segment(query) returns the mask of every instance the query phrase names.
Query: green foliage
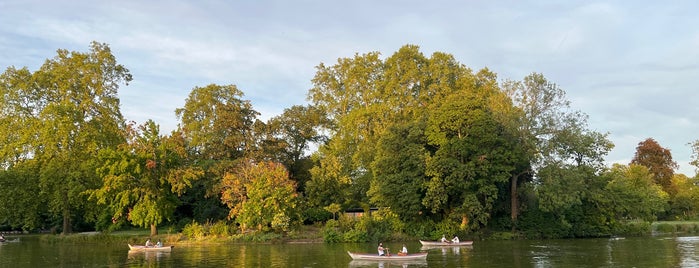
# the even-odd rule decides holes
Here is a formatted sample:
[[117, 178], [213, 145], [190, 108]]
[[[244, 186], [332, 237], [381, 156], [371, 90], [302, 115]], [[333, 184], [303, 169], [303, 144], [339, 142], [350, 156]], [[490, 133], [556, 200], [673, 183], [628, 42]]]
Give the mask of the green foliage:
[[430, 234], [430, 239], [433, 240], [437, 240], [441, 238], [443, 236], [450, 237], [458, 233], [459, 233], [459, 227], [460, 223], [458, 222], [447, 219], [437, 223], [434, 229]]
[[428, 154], [426, 140], [424, 136], [424, 126], [417, 125], [391, 127], [379, 141], [376, 158], [372, 164], [374, 172], [374, 179], [367, 194], [372, 202], [380, 206], [390, 207], [402, 220], [415, 220], [427, 209], [421, 204], [426, 192], [425, 186], [427, 181], [425, 174], [426, 158]]
[[340, 205], [336, 203], [333, 203], [323, 208], [324, 210], [329, 212], [332, 213], [333, 217], [333, 219], [335, 219], [338, 212], [339, 213], [341, 211], [341, 207]]
[[652, 225], [650, 222], [642, 221], [627, 221], [625, 222], [621, 222], [618, 224], [614, 224], [612, 232], [613, 234], [619, 236], [643, 236], [651, 234], [652, 230]]
[[181, 126], [185, 137], [191, 142], [191, 146], [196, 149], [196, 153], [201, 155], [202, 159], [228, 160], [237, 159], [252, 151], [246, 152], [255, 141], [253, 126], [259, 113], [253, 109], [250, 101], [242, 100], [243, 93], [234, 85], [219, 85], [211, 84], [204, 87], [195, 87], [190, 93], [183, 108], [176, 109], [176, 115], [181, 121]]
[[182, 231], [183, 235], [190, 239], [201, 239], [205, 236], [207, 232], [205, 226], [197, 222], [193, 221], [185, 226]]
[[332, 220], [328, 220], [322, 230], [323, 241], [326, 243], [337, 243], [342, 242], [342, 239], [341, 234], [338, 230], [338, 223], [336, 220], [330, 219]]
[[517, 160], [511, 152], [516, 151], [516, 145], [497, 121], [487, 102], [487, 97], [491, 94], [498, 94], [491, 88], [473, 88], [449, 96], [434, 111], [430, 116], [426, 132], [430, 144], [438, 148], [434, 155], [428, 158], [426, 174], [431, 177], [423, 203], [427, 207], [434, 213], [461, 219], [465, 224], [462, 229], [475, 230], [487, 224], [493, 209], [494, 203], [498, 196], [498, 185], [508, 182]]
[[512, 240], [518, 237], [517, 236], [517, 235], [511, 232], [493, 232], [488, 238], [488, 239], [493, 240]]
[[209, 226], [208, 230], [208, 234], [212, 236], [219, 237], [227, 237], [231, 235], [233, 230], [232, 231], [231, 226], [224, 221], [216, 221], [215, 223], [211, 224], [212, 223], [207, 223], [208, 227]]
[[409, 236], [414, 237], [425, 238], [429, 238], [435, 228], [435, 224], [431, 219], [427, 219], [422, 221], [409, 221], [405, 222], [405, 228], [404, 232]]
[[342, 242], [349, 243], [364, 243], [370, 241], [369, 235], [366, 230], [355, 229], [351, 229], [343, 233], [343, 235]]
[[645, 166], [635, 165], [625, 166], [616, 164], [604, 175], [609, 177], [609, 184], [606, 186], [608, 202], [613, 202], [610, 206], [610, 210], [614, 212], [617, 219], [634, 219], [638, 218], [648, 221], [652, 221], [657, 219], [657, 215], [665, 210], [665, 206], [669, 198], [667, 193], [663, 191], [662, 187], [654, 183], [653, 176]]
[[[99, 187], [99, 177], [94, 173], [98, 164], [94, 160], [100, 150], [114, 147], [124, 139], [120, 134], [124, 121], [120, 111], [117, 91], [120, 85], [131, 81], [131, 76], [125, 67], [117, 63], [108, 45], [92, 42], [88, 53], [74, 52], [59, 49], [55, 57], [46, 61], [36, 72], [32, 73], [25, 68], [21, 69], [9, 68], [0, 78], [2, 101], [0, 105], [0, 135], [4, 146], [0, 146], [0, 162], [4, 168], [28, 159], [36, 160], [38, 169], [34, 175], [39, 178], [39, 191], [52, 217], [62, 217], [62, 231], [69, 234], [72, 230], [74, 217], [84, 216], [75, 222], [93, 221], [99, 212], [92, 213], [96, 208], [87, 202], [83, 191]], [[31, 211], [33, 215], [42, 211]]]
[[25, 160], [6, 170], [0, 170], [0, 189], [4, 189], [0, 193], [0, 211], [0, 225], [7, 226], [14, 229], [19, 229], [27, 231], [31, 231], [41, 227], [44, 219], [40, 216], [47, 213], [45, 200], [36, 194], [39, 192], [39, 178], [35, 175], [38, 170], [36, 165], [36, 161], [29, 160]]
[[518, 227], [524, 238], [531, 239], [541, 239], [564, 238], [572, 237], [572, 227], [570, 223], [555, 213], [543, 211], [535, 208], [525, 211], [520, 217], [518, 223]]
[[144, 227], [151, 226], [151, 230], [158, 231], [153, 227], [172, 217], [181, 195], [192, 186], [192, 182], [198, 180], [203, 174], [203, 170], [188, 165], [188, 156], [185, 151], [181, 139], [176, 131], [171, 137], [164, 137], [159, 134], [159, 126], [150, 120], [134, 129], [131, 124], [127, 129], [128, 142], [115, 149], [107, 149], [100, 152], [99, 158], [103, 165], [97, 171], [103, 178], [103, 185], [99, 189], [87, 191], [92, 200], [96, 200], [98, 204], [105, 204], [113, 214], [112, 218], [117, 222], [124, 217], [135, 225]]
[[675, 233], [676, 231], [676, 226], [675, 224], [667, 223], [659, 223], [661, 224], [656, 224], [654, 227], [654, 231], [661, 233]]
[[275, 214], [270, 224], [271, 224], [272, 229], [277, 232], [284, 232], [289, 231], [290, 223], [291, 219], [286, 215], [282, 213], [279, 213]]
[[271, 162], [257, 164], [250, 160], [242, 163], [235, 173], [226, 174], [221, 182], [221, 201], [230, 208], [229, 218], [234, 218], [240, 225], [243, 232], [249, 228], [254, 228], [259, 231], [265, 231], [270, 225], [278, 231], [287, 230], [290, 222], [290, 215], [296, 215], [297, 196], [295, 183], [288, 178], [288, 173], [283, 165]]
[[310, 224], [315, 223], [324, 222], [328, 220], [333, 219], [333, 214], [324, 209], [314, 207], [310, 207], [302, 210], [302, 218], [304, 219], [304, 223], [306, 224]]

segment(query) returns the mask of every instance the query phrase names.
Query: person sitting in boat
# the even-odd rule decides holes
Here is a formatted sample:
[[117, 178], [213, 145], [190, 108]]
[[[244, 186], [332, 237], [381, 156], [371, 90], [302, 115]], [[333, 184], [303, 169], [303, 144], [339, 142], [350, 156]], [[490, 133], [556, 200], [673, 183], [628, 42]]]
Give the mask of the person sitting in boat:
[[148, 238], [145, 244], [146, 247], [152, 247], [154, 246], [152, 242], [151, 241], [150, 237], [149, 240]]
[[5, 235], [0, 233], [0, 242], [5, 242], [6, 240], [4, 236]]
[[454, 236], [454, 237], [451, 241], [454, 243], [459, 243], [460, 241], [458, 237], [459, 236]]
[[162, 247], [162, 243], [160, 239], [159, 239], [157, 243], [156, 242], [156, 247]]
[[405, 245], [404, 243], [403, 246], [401, 250], [398, 254], [400, 256], [404, 256], [408, 255], [408, 251], [406, 246]]
[[440, 241], [444, 243], [448, 243], [448, 241], [445, 237], [445, 235], [444, 234], [440, 240]]
[[386, 253], [385, 253], [388, 249], [389, 248], [384, 248], [382, 243], [379, 243], [378, 248], [377, 248], [379, 256], [386, 256]]

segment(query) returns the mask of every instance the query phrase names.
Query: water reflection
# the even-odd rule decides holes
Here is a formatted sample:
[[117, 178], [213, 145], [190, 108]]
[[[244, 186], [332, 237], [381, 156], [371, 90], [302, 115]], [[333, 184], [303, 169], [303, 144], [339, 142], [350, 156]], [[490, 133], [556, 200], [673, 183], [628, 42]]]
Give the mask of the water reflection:
[[689, 237], [677, 237], [676, 239], [678, 252], [680, 259], [680, 265], [683, 267], [699, 267], [699, 260], [697, 256], [699, 254], [699, 250], [697, 246], [699, 243], [699, 237], [695, 236]]
[[411, 267], [427, 267], [427, 260], [416, 260], [408, 261], [404, 260], [400, 261], [381, 261], [359, 260], [353, 260], [349, 263], [349, 267], [378, 267], [382, 268], [395, 267], [400, 267], [404, 268]]
[[422, 251], [439, 250], [440, 250], [442, 255], [447, 255], [448, 252], [452, 252], [455, 255], [459, 255], [461, 254], [461, 250], [472, 250], [474, 246], [470, 245], [460, 246], [448, 246], [428, 245], [423, 245], [421, 248]]
[[171, 254], [170, 252], [155, 252], [133, 251], [129, 250], [127, 256], [127, 263], [132, 267], [158, 267], [162, 266], [170, 260]]

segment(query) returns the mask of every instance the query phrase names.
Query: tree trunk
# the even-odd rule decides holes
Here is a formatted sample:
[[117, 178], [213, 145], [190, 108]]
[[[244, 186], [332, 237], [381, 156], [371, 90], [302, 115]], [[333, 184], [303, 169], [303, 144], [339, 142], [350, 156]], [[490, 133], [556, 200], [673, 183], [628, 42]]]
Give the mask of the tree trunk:
[[62, 234], [66, 235], [72, 233], [71, 221], [70, 212], [70, 207], [69, 203], [68, 194], [66, 190], [65, 192], [64, 190], [62, 200], [63, 198], [63, 207], [62, 211], [63, 221], [63, 225]]
[[65, 234], [69, 234], [72, 232], [70, 214], [70, 210], [66, 208], [63, 211], [63, 225], [62, 234], [67, 235]]
[[156, 224], [151, 224], [150, 227], [150, 236], [156, 236], [158, 233]]
[[515, 232], [516, 230], [515, 224], [518, 216], [518, 202], [517, 189], [518, 179], [520, 175], [521, 174], [516, 174], [511, 177], [511, 228], [512, 232]]

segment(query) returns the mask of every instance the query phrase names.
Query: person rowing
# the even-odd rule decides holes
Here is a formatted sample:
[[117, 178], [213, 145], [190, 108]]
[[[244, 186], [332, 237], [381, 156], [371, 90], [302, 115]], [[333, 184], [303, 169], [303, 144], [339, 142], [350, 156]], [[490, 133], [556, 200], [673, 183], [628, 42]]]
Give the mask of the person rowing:
[[390, 255], [386, 252], [388, 252], [388, 248], [384, 248], [382, 243], [380, 242], [377, 249], [379, 256], [385, 256]]

